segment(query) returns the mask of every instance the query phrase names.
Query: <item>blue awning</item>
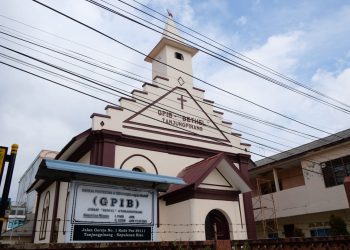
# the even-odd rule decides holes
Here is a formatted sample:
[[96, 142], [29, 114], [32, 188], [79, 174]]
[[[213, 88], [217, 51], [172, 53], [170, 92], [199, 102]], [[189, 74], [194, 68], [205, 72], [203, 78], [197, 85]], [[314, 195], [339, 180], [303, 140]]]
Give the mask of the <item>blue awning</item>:
[[133, 171], [118, 169], [114, 168], [80, 163], [57, 160], [53, 160], [45, 159], [41, 164], [36, 175], [36, 180], [27, 192], [36, 190], [46, 182], [55, 181], [66, 181], [77, 180], [101, 183], [108, 183], [118, 185], [136, 186], [139, 187], [154, 188], [160, 191], [166, 191], [170, 184], [185, 185], [186, 183], [180, 178], [168, 176]]

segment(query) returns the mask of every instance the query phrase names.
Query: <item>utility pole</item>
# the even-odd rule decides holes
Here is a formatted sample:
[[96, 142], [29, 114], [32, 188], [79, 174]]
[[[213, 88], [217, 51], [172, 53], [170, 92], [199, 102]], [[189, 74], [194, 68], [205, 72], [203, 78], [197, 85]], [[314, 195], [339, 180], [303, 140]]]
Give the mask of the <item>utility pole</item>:
[[13, 144], [11, 147], [11, 153], [10, 155], [6, 155], [5, 159], [8, 163], [8, 165], [7, 172], [2, 195], [0, 205], [0, 236], [2, 229], [4, 220], [5, 212], [9, 205], [8, 198], [11, 184], [14, 167], [18, 148], [18, 144]]

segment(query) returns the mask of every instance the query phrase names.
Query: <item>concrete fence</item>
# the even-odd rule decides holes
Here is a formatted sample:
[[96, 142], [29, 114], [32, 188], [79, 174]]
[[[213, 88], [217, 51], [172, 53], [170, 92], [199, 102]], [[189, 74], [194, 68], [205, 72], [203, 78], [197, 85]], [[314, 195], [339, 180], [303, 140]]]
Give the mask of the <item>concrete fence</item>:
[[261, 240], [223, 241], [210, 241], [160, 242], [106, 243], [85, 243], [81, 244], [75, 243], [66, 243], [34, 244], [30, 243], [22, 244], [0, 244], [0, 249], [11, 250], [19, 249], [38, 250], [44, 249], [55, 250], [63, 250], [61, 249], [73, 250], [77, 249], [88, 250], [151, 250], [155, 249], [160, 250], [236, 250], [266, 250], [321, 250], [350, 250], [350, 236], [338, 236], [336, 237], [326, 237], [304, 238], [292, 238], [272, 240]]

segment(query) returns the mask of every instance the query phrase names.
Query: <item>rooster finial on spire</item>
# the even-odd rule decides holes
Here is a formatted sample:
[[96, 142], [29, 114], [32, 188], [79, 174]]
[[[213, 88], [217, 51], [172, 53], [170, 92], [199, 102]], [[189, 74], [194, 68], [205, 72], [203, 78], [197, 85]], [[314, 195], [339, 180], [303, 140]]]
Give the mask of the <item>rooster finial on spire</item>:
[[173, 18], [173, 15], [169, 9], [167, 9], [168, 16], [172, 18]]

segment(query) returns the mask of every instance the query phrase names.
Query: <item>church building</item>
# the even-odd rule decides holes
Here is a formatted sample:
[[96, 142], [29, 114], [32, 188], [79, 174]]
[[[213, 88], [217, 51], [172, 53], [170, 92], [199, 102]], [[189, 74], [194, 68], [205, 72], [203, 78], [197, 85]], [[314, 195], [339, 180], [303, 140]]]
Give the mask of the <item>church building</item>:
[[[182, 42], [171, 16], [169, 16], [162, 38], [144, 60], [152, 64], [152, 82], [142, 84], [143, 90], [132, 90], [132, 98], [123, 97], [119, 99], [120, 106], [107, 105], [105, 114], [93, 113], [91, 128], [72, 138], [64, 148], [60, 151], [55, 160], [47, 160], [39, 169], [36, 182], [31, 189], [38, 191], [34, 243], [67, 242], [65, 234], [69, 215], [68, 207], [72, 194], [69, 190], [73, 186], [66, 181], [69, 176], [73, 179], [80, 175], [89, 175], [92, 182], [94, 174], [99, 175], [97, 165], [106, 175], [112, 170], [106, 181], [120, 174], [134, 173], [127, 178], [138, 187], [143, 183], [157, 190], [154, 202], [149, 203], [156, 210], [152, 227], [152, 241], [191, 241], [219, 239], [252, 239], [256, 238], [251, 192], [251, 187], [248, 176], [248, 169], [254, 165], [249, 154], [250, 145], [241, 142], [240, 134], [232, 132], [231, 123], [223, 119], [223, 113], [213, 109], [214, 102], [204, 98], [205, 90], [193, 86], [192, 69], [192, 59], [199, 50]], [[63, 176], [46, 174], [51, 169], [63, 171], [65, 161], [72, 165], [64, 170], [72, 172]], [[142, 200], [143, 192], [134, 191], [133, 195], [139, 200], [130, 201], [130, 207]], [[159, 188], [158, 183], [169, 183], [166, 188]], [[135, 220], [136, 224], [143, 223], [143, 219]], [[76, 200], [74, 204], [84, 206]], [[104, 205], [102, 197], [98, 202]], [[104, 178], [98, 177], [103, 182]]]

